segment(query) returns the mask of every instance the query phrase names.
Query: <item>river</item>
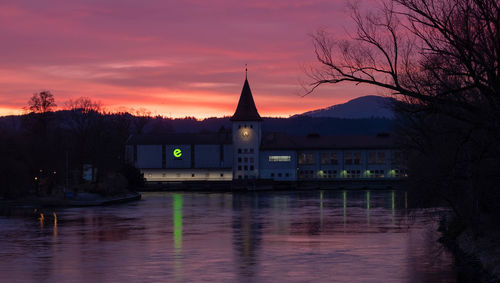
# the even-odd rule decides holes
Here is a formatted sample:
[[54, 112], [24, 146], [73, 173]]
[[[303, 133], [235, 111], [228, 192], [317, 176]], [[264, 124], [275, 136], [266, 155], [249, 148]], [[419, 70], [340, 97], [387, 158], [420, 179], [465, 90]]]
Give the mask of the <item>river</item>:
[[455, 282], [452, 257], [437, 241], [435, 210], [407, 210], [407, 194], [390, 191], [313, 191], [307, 192], [210, 193], [174, 192], [143, 193], [142, 201], [112, 206], [56, 209], [17, 208], [3, 208], [0, 212], [0, 282], [6, 282], [216, 282], [307, 282]]

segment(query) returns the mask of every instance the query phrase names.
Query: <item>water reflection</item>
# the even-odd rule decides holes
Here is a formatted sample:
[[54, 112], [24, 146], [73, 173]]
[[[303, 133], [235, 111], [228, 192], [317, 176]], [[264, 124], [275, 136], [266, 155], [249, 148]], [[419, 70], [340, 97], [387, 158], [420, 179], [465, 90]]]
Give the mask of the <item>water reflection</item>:
[[125, 281], [138, 282], [164, 281], [257, 282], [295, 281], [350, 282], [454, 282], [450, 255], [443, 251], [436, 242], [436, 221], [421, 211], [408, 218], [406, 193], [394, 191], [312, 191], [308, 192], [240, 193], [144, 193], [142, 201], [118, 206], [53, 210], [13, 209], [0, 208], [0, 256], [3, 260], [0, 270], [4, 282], [23, 281], [69, 282], [74, 281], [119, 282]]
[[233, 245], [236, 258], [235, 262], [237, 266], [239, 281], [250, 280], [254, 278], [257, 271], [258, 255], [261, 239], [262, 229], [262, 225], [257, 212], [259, 208], [259, 199], [258, 195], [252, 196], [245, 194], [237, 195], [233, 198], [233, 215], [232, 219], [233, 237]]

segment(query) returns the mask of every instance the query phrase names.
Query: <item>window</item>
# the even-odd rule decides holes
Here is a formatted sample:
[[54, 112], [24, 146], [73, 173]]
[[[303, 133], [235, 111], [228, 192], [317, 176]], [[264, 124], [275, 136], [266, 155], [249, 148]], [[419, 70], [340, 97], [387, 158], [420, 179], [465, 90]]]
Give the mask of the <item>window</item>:
[[312, 170], [300, 170], [299, 173], [299, 179], [312, 179], [314, 175], [314, 171]]
[[242, 166], [240, 166], [242, 165], [238, 166], [238, 170], [242, 171], [240, 170], [242, 170]]
[[245, 164], [246, 163], [248, 162], [248, 158], [246, 156], [244, 159]]
[[384, 164], [385, 162], [385, 152], [377, 152], [377, 163], [380, 164]]
[[241, 162], [242, 160], [242, 158], [240, 157], [238, 157], [238, 162]]
[[269, 162], [290, 162], [291, 160], [291, 156], [271, 156], [273, 155], [269, 156]]
[[250, 148], [249, 151], [250, 153], [254, 153], [254, 149], [252, 148]]
[[322, 153], [321, 154], [321, 164], [338, 164], [337, 152], [324, 152]]
[[336, 164], [334, 165], [338, 164], [338, 160], [337, 153], [335, 152], [331, 152], [330, 155], [330, 164]]
[[249, 159], [250, 163], [253, 163], [254, 162], [254, 158], [252, 157], [250, 158]]
[[238, 125], [238, 129], [241, 129], [241, 125]]
[[282, 177], [282, 173], [278, 173], [278, 177]]
[[248, 151], [248, 149], [246, 147], [244, 150], [244, 153], [247, 153]]
[[361, 159], [361, 153], [359, 152], [355, 152], [353, 155], [353, 160], [354, 164], [361, 164], [362, 160]]
[[248, 166], [246, 164], [244, 167], [244, 170], [248, 170]]
[[253, 128], [253, 125], [250, 125], [250, 128]]
[[396, 152], [393, 152], [393, 156], [392, 161], [393, 164], [401, 164], [402, 162], [402, 152], [398, 151], [394, 151]]
[[298, 163], [301, 164], [314, 164], [314, 154], [312, 153], [299, 153]]
[[220, 173], [220, 177], [223, 177], [225, 175], [222, 173]]
[[375, 164], [376, 162], [376, 152], [368, 152], [368, 164]]
[[252, 164], [250, 167], [250, 170], [254, 170], [254, 166]]
[[361, 170], [346, 170], [346, 176], [344, 177], [351, 178], [360, 178], [361, 176]]
[[289, 173], [286, 173], [285, 176], [288, 177], [289, 177]]
[[240, 148], [238, 148], [238, 153], [242, 153], [242, 149]]
[[329, 154], [328, 152], [322, 152], [321, 155], [321, 164], [329, 164], [330, 161]]
[[274, 177], [274, 173], [271, 173], [270, 176], [273, 177]]
[[344, 164], [349, 165], [353, 164], [352, 163], [352, 153], [350, 152], [345, 152], [344, 155]]
[[195, 174], [193, 172], [192, 177], [195, 177]]

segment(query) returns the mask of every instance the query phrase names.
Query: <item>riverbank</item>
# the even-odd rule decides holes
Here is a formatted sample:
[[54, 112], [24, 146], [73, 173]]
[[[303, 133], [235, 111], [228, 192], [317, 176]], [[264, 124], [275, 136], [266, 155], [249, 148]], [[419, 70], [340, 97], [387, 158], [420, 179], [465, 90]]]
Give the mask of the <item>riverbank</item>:
[[142, 196], [140, 193], [134, 192], [127, 192], [108, 196], [104, 196], [93, 193], [79, 193], [72, 197], [66, 197], [61, 194], [51, 196], [41, 197], [32, 196], [14, 200], [2, 200], [0, 204], [10, 206], [22, 206], [45, 207], [68, 207], [91, 206], [99, 206], [117, 204], [127, 202], [140, 200]]
[[484, 231], [479, 235], [475, 234], [471, 229], [467, 229], [456, 235], [454, 224], [450, 223], [446, 221], [442, 221], [440, 229], [443, 235], [440, 240], [446, 248], [450, 250], [454, 255], [456, 267], [459, 272], [459, 278], [467, 282], [500, 282], [500, 231]]
[[224, 181], [194, 181], [172, 182], [148, 182], [138, 190], [143, 191], [189, 191], [212, 192], [250, 191], [284, 191], [323, 190], [390, 190], [398, 190], [404, 187], [405, 180], [399, 179], [392, 180], [388, 179], [383, 180], [379, 179], [350, 179], [328, 180], [313, 180], [291, 181], [282, 181], [266, 180], [258, 179], [260, 180]]

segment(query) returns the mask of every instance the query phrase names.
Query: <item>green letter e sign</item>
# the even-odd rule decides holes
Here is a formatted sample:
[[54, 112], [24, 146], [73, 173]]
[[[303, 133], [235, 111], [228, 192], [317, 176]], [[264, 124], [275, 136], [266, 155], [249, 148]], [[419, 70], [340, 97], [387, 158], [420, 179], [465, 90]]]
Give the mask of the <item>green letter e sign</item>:
[[182, 156], [182, 152], [181, 149], [177, 148], [173, 150], [173, 156], [176, 158], [180, 158]]

